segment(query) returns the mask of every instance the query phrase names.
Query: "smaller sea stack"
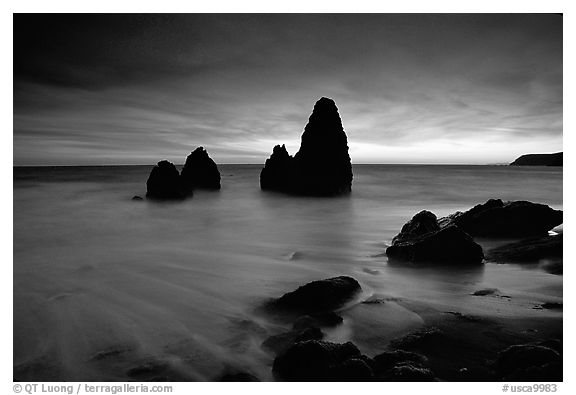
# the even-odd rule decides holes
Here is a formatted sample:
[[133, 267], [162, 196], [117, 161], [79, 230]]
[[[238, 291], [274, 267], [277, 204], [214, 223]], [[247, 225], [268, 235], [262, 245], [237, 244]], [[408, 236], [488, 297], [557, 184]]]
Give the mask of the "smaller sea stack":
[[216, 164], [209, 156], [204, 147], [198, 147], [192, 152], [188, 156], [180, 175], [183, 192], [187, 194], [191, 192], [196, 188], [218, 190], [221, 188], [220, 180], [221, 178], [220, 173]]

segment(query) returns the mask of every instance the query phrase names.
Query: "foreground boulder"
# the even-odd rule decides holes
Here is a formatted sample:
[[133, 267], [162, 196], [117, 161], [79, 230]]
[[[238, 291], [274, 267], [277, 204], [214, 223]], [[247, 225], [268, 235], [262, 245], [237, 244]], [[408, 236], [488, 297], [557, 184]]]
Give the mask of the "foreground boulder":
[[559, 353], [551, 348], [540, 345], [527, 344], [511, 346], [499, 353], [498, 357], [495, 363], [495, 368], [497, 376], [502, 379], [508, 381], [514, 380], [523, 381], [562, 381], [562, 359]]
[[265, 190], [273, 190], [297, 194], [322, 196], [329, 195], [335, 195], [350, 192], [353, 177], [351, 163], [348, 151], [347, 137], [344, 131], [337, 107], [333, 100], [323, 97], [317, 101], [303, 133], [299, 151], [292, 158], [284, 147], [276, 146], [272, 155], [266, 162], [260, 178], [261, 188]]
[[323, 280], [314, 281], [300, 287], [294, 291], [285, 294], [281, 297], [271, 302], [269, 307], [279, 310], [289, 311], [307, 314], [333, 310], [338, 308], [350, 300], [361, 291], [361, 285], [354, 279], [347, 276], [342, 276]]
[[273, 374], [278, 380], [291, 381], [333, 381], [345, 377], [349, 379], [368, 379], [372, 377], [372, 372], [370, 368], [361, 358], [361, 354], [357, 347], [351, 342], [339, 344], [323, 341], [311, 340], [294, 344], [287, 351], [276, 358], [273, 364]]
[[221, 178], [220, 173], [216, 164], [209, 156], [206, 150], [202, 147], [198, 147], [188, 156], [181, 172], [181, 184], [183, 189], [183, 193], [188, 194], [197, 188], [219, 190], [221, 186], [220, 182]]
[[563, 166], [563, 155], [562, 151], [557, 153], [549, 154], [529, 154], [523, 155], [513, 161], [510, 165], [515, 166]]
[[150, 199], [166, 200], [167, 199], [181, 199], [183, 196], [180, 183], [180, 175], [175, 165], [168, 161], [164, 160], [159, 162], [152, 170], [147, 181], [147, 190], [146, 197]]
[[435, 215], [428, 211], [422, 211], [414, 216], [409, 222], [404, 225], [400, 233], [393, 238], [392, 245], [385, 251], [390, 260], [418, 263], [443, 263], [476, 264], [481, 263], [484, 257], [481, 246], [474, 242], [471, 237], [456, 226], [451, 225], [441, 228]]
[[518, 237], [544, 235], [550, 230], [563, 223], [563, 214], [561, 210], [555, 210], [546, 205], [524, 201], [516, 201], [504, 202], [499, 199], [490, 199], [486, 203], [480, 204], [465, 212], [457, 212], [439, 220], [440, 227], [452, 224], [456, 225], [465, 232], [473, 236], [498, 237]]
[[284, 352], [295, 343], [311, 340], [322, 340], [325, 334], [319, 329], [315, 327], [310, 327], [299, 330], [294, 330], [276, 335], [271, 336], [262, 343], [262, 348], [276, 354], [280, 354]]

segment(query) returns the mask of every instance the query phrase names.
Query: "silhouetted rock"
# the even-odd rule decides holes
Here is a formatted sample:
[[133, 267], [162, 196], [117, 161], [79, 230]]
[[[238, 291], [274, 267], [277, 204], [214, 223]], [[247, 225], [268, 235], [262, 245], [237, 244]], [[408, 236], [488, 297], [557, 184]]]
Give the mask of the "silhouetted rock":
[[537, 262], [542, 259], [562, 259], [563, 251], [563, 234], [525, 239], [518, 242], [503, 245], [490, 250], [487, 255], [487, 259], [499, 263], [508, 263], [506, 262], [521, 263], [526, 262], [528, 263]]
[[414, 217], [403, 226], [399, 234], [393, 238], [393, 245], [396, 243], [400, 243], [417, 239], [423, 236], [436, 232], [440, 230], [436, 215], [429, 211], [423, 210], [415, 215]]
[[499, 199], [490, 199], [485, 204], [480, 204], [465, 212], [457, 212], [439, 220], [440, 227], [454, 224], [467, 233], [473, 236], [500, 237], [517, 237], [547, 234], [549, 230], [563, 223], [563, 214], [561, 210], [555, 210], [546, 205], [524, 201], [518, 201], [504, 202]]
[[529, 154], [523, 155], [513, 161], [510, 165], [517, 166], [563, 166], [563, 155], [562, 151], [557, 153], [549, 154]]
[[271, 336], [262, 343], [262, 348], [270, 351], [276, 354], [280, 354], [287, 350], [291, 346], [295, 343], [310, 340], [322, 340], [325, 334], [319, 329], [314, 327], [310, 327], [299, 330], [294, 330], [276, 335]]
[[332, 278], [323, 280], [314, 281], [300, 287], [294, 291], [287, 293], [270, 303], [270, 307], [277, 309], [305, 313], [314, 313], [333, 310], [341, 306], [355, 296], [361, 289], [359, 283], [353, 278], [346, 276]]
[[[273, 372], [276, 378], [280, 380], [291, 381], [317, 381], [334, 380], [335, 371], [342, 374], [342, 364], [349, 359], [360, 357], [361, 353], [355, 345], [350, 342], [343, 344], [338, 344], [329, 342], [312, 340], [312, 341], [299, 342], [290, 347], [286, 352], [275, 358], [273, 365]], [[364, 371], [364, 369], [358, 369], [357, 363], [350, 366], [350, 370], [358, 371], [359, 370]]]
[[130, 200], [137, 201], [142, 201], [143, 199], [143, 198], [137, 195], [136, 195]]
[[422, 211], [417, 214], [407, 223], [403, 227], [400, 233], [394, 237], [391, 246], [387, 248], [386, 253], [389, 259], [406, 262], [475, 264], [482, 263], [483, 255], [481, 246], [474, 242], [470, 236], [457, 227], [452, 225], [441, 228], [435, 215], [428, 211]]
[[351, 162], [349, 157], [347, 140], [337, 108], [333, 100], [324, 97], [317, 101], [303, 133], [300, 149], [293, 158], [289, 155], [284, 146], [276, 146], [271, 157], [267, 160], [260, 178], [262, 189], [266, 189], [298, 194], [311, 195], [333, 195], [350, 192], [353, 177]]
[[184, 194], [188, 194], [197, 188], [219, 190], [221, 187], [220, 181], [221, 177], [217, 165], [209, 156], [206, 150], [202, 147], [198, 147], [192, 152], [188, 156], [181, 172], [181, 183]]
[[294, 330], [302, 330], [308, 328], [314, 328], [333, 327], [338, 325], [343, 322], [343, 318], [337, 314], [331, 311], [327, 312], [301, 316], [294, 322], [293, 327]]
[[167, 199], [179, 199], [183, 198], [180, 181], [180, 175], [175, 165], [168, 161], [164, 160], [159, 162], [152, 170], [147, 181], [147, 190], [146, 197], [152, 199], [158, 199], [162, 200]]
[[271, 156], [266, 160], [265, 165], [260, 174], [260, 184], [262, 189], [266, 190], [289, 191], [293, 190], [293, 157], [289, 155], [284, 145], [276, 145]]
[[499, 353], [498, 357], [495, 363], [495, 368], [497, 376], [505, 380], [517, 380], [522, 381], [528, 379], [531, 381], [537, 380], [544, 381], [562, 381], [562, 360], [560, 354], [556, 351], [550, 348], [539, 345], [527, 344], [511, 346]]

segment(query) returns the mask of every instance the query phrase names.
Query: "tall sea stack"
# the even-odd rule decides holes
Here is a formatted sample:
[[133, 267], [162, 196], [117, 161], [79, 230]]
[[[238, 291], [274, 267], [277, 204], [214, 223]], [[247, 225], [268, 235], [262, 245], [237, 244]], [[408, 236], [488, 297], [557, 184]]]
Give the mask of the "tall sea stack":
[[260, 178], [261, 188], [267, 190], [274, 190], [288, 193], [323, 196], [334, 195], [350, 192], [353, 177], [351, 162], [348, 151], [347, 138], [335, 102], [331, 99], [324, 97], [317, 101], [303, 133], [300, 148], [294, 157], [290, 156], [284, 147], [276, 146], [272, 155], [266, 162]]

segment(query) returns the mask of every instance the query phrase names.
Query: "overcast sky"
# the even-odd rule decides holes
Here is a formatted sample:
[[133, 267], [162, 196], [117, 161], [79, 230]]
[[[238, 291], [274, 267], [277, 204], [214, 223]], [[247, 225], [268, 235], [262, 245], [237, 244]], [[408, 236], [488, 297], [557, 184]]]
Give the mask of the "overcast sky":
[[191, 150], [202, 144], [217, 163], [263, 163], [275, 145], [284, 143], [292, 155], [298, 150], [301, 135], [316, 100], [325, 95], [336, 101], [348, 139], [353, 163], [506, 163], [523, 153], [562, 151], [562, 17], [558, 15], [415, 15], [376, 14], [372, 15], [278, 15], [177, 15], [173, 16], [97, 15], [15, 15], [14, 20], [14, 165], [150, 164], [164, 158], [180, 164]]

